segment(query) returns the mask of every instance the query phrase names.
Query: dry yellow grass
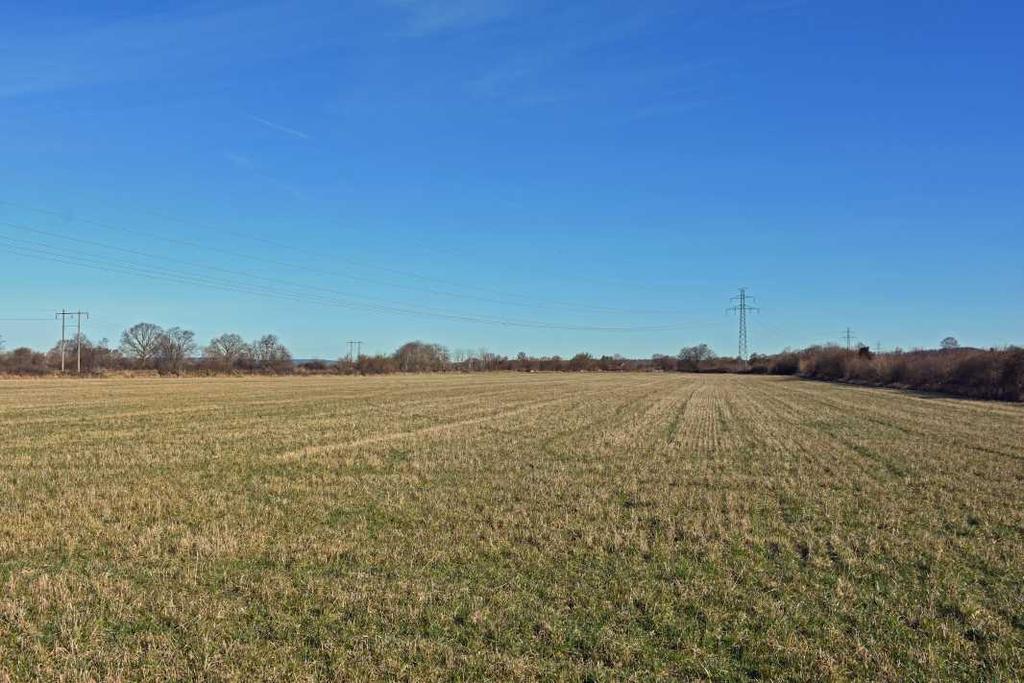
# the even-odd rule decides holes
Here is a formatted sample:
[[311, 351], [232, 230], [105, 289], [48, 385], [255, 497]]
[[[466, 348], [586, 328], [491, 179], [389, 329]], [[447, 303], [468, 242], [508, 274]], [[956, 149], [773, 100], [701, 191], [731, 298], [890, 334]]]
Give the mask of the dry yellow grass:
[[920, 397], [901, 393], [763, 377], [656, 375], [480, 375], [361, 378], [0, 381], [0, 679], [116, 680], [121, 679], [697, 679], [1013, 679], [1024, 667], [1024, 406]]

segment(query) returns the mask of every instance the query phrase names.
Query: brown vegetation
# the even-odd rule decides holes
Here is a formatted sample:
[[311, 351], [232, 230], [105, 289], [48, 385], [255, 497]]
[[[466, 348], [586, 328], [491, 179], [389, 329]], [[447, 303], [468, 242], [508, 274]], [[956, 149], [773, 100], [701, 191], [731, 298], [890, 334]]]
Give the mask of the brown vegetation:
[[[873, 354], [867, 347], [851, 350], [832, 345], [817, 346], [770, 355], [753, 355], [748, 363], [734, 357], [718, 357], [706, 343], [682, 348], [677, 355], [654, 354], [650, 359], [632, 359], [617, 355], [596, 357], [583, 351], [568, 359], [557, 356], [533, 357], [521, 352], [513, 358], [486, 351], [451, 350], [441, 345], [417, 340], [404, 344], [391, 354], [361, 355], [355, 359], [293, 361], [291, 354], [275, 335], [265, 335], [250, 343], [237, 334], [220, 334], [199, 351], [193, 332], [176, 327], [165, 329], [150, 323], [140, 323], [122, 332], [120, 348], [111, 349], [105, 339], [95, 343], [82, 336], [81, 345], [82, 371], [87, 374], [152, 371], [162, 374], [308, 374], [379, 375], [398, 373], [510, 371], [527, 372], [681, 372], [798, 375], [805, 378], [948, 393], [966, 397], [1012, 401], [1024, 400], [1024, 348], [988, 349], [961, 348], [952, 336], [941, 341], [941, 349]], [[0, 373], [26, 376], [52, 374], [60, 369], [60, 343], [44, 354], [24, 347], [0, 354]], [[77, 340], [71, 338], [65, 346], [69, 357], [77, 357]]]
[[873, 354], [865, 348], [855, 351], [832, 346], [817, 346], [801, 351], [751, 358], [751, 371], [772, 374], [797, 374], [807, 378], [946, 393], [975, 398], [1017, 401], [1024, 399], [1024, 349], [1015, 347], [985, 350], [949, 347], [938, 350], [925, 350]]
[[0, 382], [0, 559], [0, 680], [461, 681], [1016, 680], [1024, 668], [1021, 587], [1024, 583], [1024, 512], [1020, 504], [1024, 405], [930, 398], [782, 377], [701, 374], [596, 373], [408, 374], [360, 379], [334, 376]]

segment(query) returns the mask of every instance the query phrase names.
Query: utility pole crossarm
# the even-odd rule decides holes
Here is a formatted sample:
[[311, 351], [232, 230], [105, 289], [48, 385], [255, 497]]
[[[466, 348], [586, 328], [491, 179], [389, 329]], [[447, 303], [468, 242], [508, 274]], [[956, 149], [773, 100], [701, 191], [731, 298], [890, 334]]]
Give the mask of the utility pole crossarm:
[[361, 347], [364, 342], [354, 340], [346, 341], [349, 347], [349, 362], [356, 363], [361, 356]]

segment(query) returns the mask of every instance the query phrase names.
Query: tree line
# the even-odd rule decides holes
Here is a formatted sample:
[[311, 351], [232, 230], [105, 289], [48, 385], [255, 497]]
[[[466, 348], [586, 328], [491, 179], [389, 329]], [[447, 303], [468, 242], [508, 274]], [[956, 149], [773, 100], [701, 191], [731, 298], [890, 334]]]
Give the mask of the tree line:
[[834, 345], [814, 346], [797, 351], [788, 351], [770, 356], [755, 356], [751, 358], [748, 371], [772, 374], [797, 375], [806, 378], [866, 385], [937, 392], [972, 398], [1017, 401], [1024, 400], [1024, 348], [1010, 347], [999, 349], [960, 348], [952, 338], [945, 338], [938, 349], [873, 353], [867, 346], [849, 350]]
[[[869, 348], [847, 349], [830, 344], [766, 355], [753, 355], [748, 361], [716, 355], [706, 343], [684, 347], [675, 355], [655, 354], [649, 358], [627, 358], [620, 355], [594, 356], [583, 351], [565, 359], [559, 356], [536, 357], [521, 353], [511, 357], [480, 350], [449, 349], [442, 345], [420, 341], [406, 342], [392, 353], [297, 362], [277, 336], [268, 333], [248, 342], [235, 333], [221, 334], [200, 347], [192, 331], [176, 327], [166, 328], [144, 322], [125, 329], [116, 348], [105, 339], [95, 343], [84, 337], [67, 340], [64, 352], [76, 361], [67, 367], [76, 368], [79, 344], [81, 349], [82, 372], [89, 374], [143, 370], [166, 374], [275, 373], [370, 375], [400, 373], [509, 371], [526, 372], [705, 372], [794, 375], [815, 379], [943, 392], [971, 397], [1017, 401], [1024, 400], [1024, 348], [986, 349], [963, 349], [951, 338], [943, 339], [938, 349], [872, 353]], [[43, 353], [24, 347], [5, 352], [0, 338], [0, 373], [29, 375], [55, 373], [60, 369], [61, 344]]]
[[46, 374], [60, 369], [62, 353], [67, 359], [74, 359], [66, 366], [76, 370], [80, 350], [82, 372], [92, 374], [108, 371], [149, 370], [167, 374], [179, 374], [191, 371], [250, 371], [287, 372], [294, 369], [291, 353], [274, 334], [267, 334], [247, 343], [240, 335], [231, 333], [212, 338], [207, 345], [200, 348], [193, 331], [178, 327], [164, 328], [152, 323], [142, 322], [123, 330], [117, 347], [112, 347], [108, 339], [94, 342], [84, 335], [57, 342], [46, 353], [22, 347], [3, 353], [3, 343], [0, 339], [0, 371], [21, 374]]
[[[442, 345], [416, 341], [402, 344], [393, 354], [361, 355], [358, 359], [340, 358], [333, 367], [340, 374], [382, 374], [406, 372], [471, 372], [494, 371], [543, 372], [614, 372], [707, 370], [711, 361], [729, 365], [730, 359], [719, 359], [707, 344], [684, 348], [675, 356], [656, 354], [650, 358], [628, 358], [618, 354], [595, 356], [587, 352], [580, 352], [570, 357], [552, 356], [534, 357], [523, 352], [510, 356], [492, 353], [485, 349], [474, 350], [462, 349], [450, 350]], [[320, 369], [328, 368], [325, 362]]]
[[[249, 342], [236, 333], [225, 333], [200, 346], [193, 331], [178, 327], [165, 328], [152, 323], [140, 322], [124, 330], [116, 347], [106, 339], [94, 342], [84, 335], [67, 339], [62, 347], [70, 370], [75, 371], [80, 348], [82, 373], [93, 374], [114, 371], [148, 370], [166, 374], [234, 372], [373, 374], [443, 372], [517, 371], [527, 372], [646, 371], [709, 370], [712, 360], [728, 366], [730, 359], [718, 359], [706, 344], [683, 348], [677, 355], [656, 355], [646, 359], [627, 358], [620, 355], [594, 356], [584, 351], [567, 358], [556, 356], [533, 357], [522, 352], [513, 357], [492, 353], [487, 350], [449, 349], [443, 345], [419, 341], [408, 341], [390, 354], [366, 354], [357, 358], [341, 357], [335, 361], [317, 360], [295, 362], [288, 348], [274, 334], [267, 334]], [[37, 351], [24, 346], [5, 353], [0, 338], [0, 372], [12, 374], [46, 374], [59, 371], [62, 345], [59, 341], [47, 351]]]

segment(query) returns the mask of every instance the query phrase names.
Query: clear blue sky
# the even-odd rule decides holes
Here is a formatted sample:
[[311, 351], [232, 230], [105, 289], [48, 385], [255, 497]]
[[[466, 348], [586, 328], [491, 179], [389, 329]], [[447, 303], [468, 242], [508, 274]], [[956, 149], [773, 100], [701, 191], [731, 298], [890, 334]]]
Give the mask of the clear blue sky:
[[[7, 3], [0, 32], [0, 201], [0, 318], [49, 317], [61, 306], [89, 309], [88, 336], [116, 340], [123, 327], [141, 320], [193, 328], [202, 342], [221, 332], [278, 333], [298, 357], [341, 355], [347, 339], [363, 339], [366, 351], [389, 350], [413, 338], [502, 353], [651, 355], [706, 341], [722, 354], [735, 354], [736, 322], [723, 311], [739, 286], [749, 287], [763, 309], [751, 322], [751, 350], [765, 352], [837, 339], [848, 324], [864, 342], [891, 347], [935, 346], [946, 334], [976, 346], [1024, 343], [1024, 7], [1020, 2], [830, 2], [775, 0], [704, 2], [547, 2], [491, 0], [368, 0], [354, 3]], [[0, 322], [7, 345], [51, 346], [60, 331], [54, 322]], [[662, 328], [624, 331], [573, 328]]]

